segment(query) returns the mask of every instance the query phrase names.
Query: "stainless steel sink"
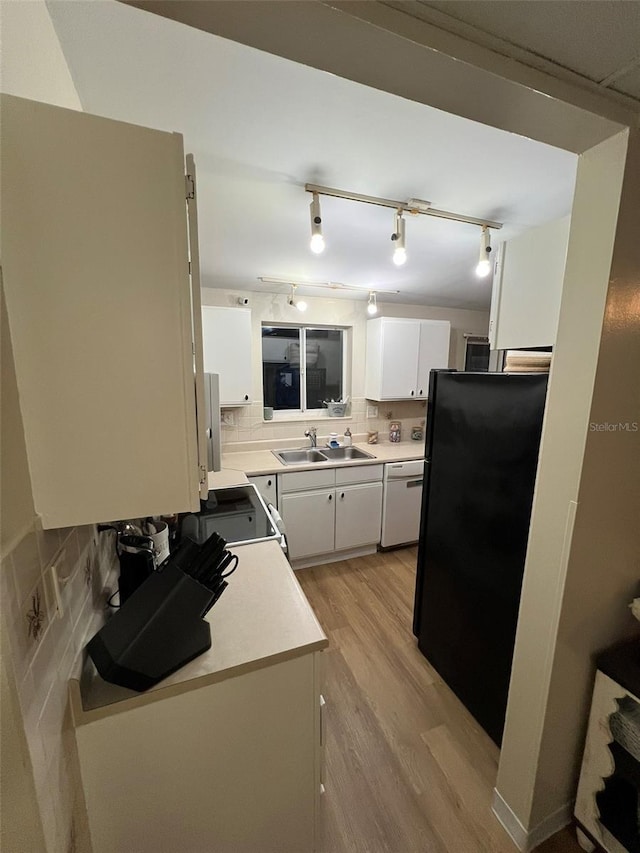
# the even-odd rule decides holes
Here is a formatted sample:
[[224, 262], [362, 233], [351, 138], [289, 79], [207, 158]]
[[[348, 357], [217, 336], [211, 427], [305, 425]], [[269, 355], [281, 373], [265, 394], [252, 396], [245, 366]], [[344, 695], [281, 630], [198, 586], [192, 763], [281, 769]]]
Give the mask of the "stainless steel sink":
[[288, 465], [314, 463], [323, 463], [330, 460], [345, 461], [376, 458], [372, 455], [355, 447], [323, 448], [322, 450], [314, 448], [287, 450], [275, 450], [271, 452], [284, 464]]
[[308, 449], [271, 451], [285, 465], [313, 463], [320, 463], [328, 461], [326, 456], [318, 449]]
[[329, 460], [346, 460], [371, 459], [376, 457], [371, 454], [353, 446], [348, 447], [330, 448], [323, 448], [322, 452]]

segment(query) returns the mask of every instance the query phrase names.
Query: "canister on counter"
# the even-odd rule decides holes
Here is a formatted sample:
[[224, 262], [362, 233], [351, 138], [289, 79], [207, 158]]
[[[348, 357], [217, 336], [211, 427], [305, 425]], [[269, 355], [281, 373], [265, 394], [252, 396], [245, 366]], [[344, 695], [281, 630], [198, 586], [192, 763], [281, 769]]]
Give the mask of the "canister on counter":
[[423, 440], [423, 430], [422, 426], [417, 425], [412, 427], [411, 432], [411, 439], [417, 441]]
[[389, 440], [393, 443], [397, 443], [401, 441], [401, 426], [400, 422], [396, 421], [391, 421], [389, 428]]

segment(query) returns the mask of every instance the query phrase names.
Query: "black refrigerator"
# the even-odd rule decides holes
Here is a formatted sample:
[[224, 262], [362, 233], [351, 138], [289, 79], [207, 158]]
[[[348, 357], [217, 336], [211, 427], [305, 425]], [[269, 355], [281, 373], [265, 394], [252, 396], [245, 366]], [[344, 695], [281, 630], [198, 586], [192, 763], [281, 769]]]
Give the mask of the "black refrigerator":
[[502, 738], [542, 424], [548, 376], [544, 374], [477, 373], [436, 370], [431, 371], [427, 415], [425, 465], [413, 627], [420, 650], [498, 746]]

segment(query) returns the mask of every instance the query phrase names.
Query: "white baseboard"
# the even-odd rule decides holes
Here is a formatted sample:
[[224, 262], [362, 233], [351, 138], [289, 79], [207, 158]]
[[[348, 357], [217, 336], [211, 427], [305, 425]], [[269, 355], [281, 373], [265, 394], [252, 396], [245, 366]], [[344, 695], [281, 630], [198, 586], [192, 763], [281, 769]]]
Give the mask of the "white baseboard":
[[528, 853], [533, 850], [544, 841], [571, 822], [573, 811], [573, 802], [566, 803], [531, 829], [526, 829], [515, 814], [496, 789], [494, 791], [492, 810], [508, 834], [522, 853]]
[[375, 544], [342, 551], [335, 551], [312, 557], [290, 560], [291, 567], [295, 570], [336, 562], [363, 556], [368, 556], [377, 553], [377, 545]]
[[527, 830], [523, 826], [515, 814], [504, 800], [498, 791], [494, 788], [494, 794], [492, 808], [494, 813], [519, 850], [524, 852], [529, 850]]

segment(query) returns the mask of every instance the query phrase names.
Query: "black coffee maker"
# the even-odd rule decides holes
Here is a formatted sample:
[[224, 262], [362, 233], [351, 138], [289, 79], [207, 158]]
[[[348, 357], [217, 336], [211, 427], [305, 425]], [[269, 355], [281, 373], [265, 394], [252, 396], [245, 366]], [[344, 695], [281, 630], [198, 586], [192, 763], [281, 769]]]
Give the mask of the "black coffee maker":
[[120, 567], [120, 572], [118, 584], [119, 589], [120, 605], [124, 603], [131, 595], [155, 570], [155, 559], [152, 538], [144, 535], [128, 534], [119, 534], [117, 542], [117, 550]]

